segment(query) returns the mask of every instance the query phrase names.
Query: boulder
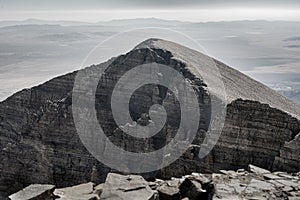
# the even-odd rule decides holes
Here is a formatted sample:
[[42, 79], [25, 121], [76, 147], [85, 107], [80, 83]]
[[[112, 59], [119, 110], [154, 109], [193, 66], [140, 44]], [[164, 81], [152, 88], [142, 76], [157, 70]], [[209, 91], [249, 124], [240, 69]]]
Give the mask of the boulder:
[[[212, 200], [213, 198], [215, 188], [213, 184], [204, 179], [202, 180], [200, 180], [204, 177], [200, 178], [196, 178], [192, 176], [185, 179], [179, 187], [180, 191], [182, 197], [186, 197], [190, 199], [191, 200], [196, 200], [200, 199], [207, 200]], [[200, 182], [204, 180], [205, 180], [202, 184]]]
[[170, 186], [166, 184], [164, 185], [163, 185], [157, 188], [158, 194], [159, 192], [159, 200], [179, 200], [181, 199], [179, 188], [175, 186]]

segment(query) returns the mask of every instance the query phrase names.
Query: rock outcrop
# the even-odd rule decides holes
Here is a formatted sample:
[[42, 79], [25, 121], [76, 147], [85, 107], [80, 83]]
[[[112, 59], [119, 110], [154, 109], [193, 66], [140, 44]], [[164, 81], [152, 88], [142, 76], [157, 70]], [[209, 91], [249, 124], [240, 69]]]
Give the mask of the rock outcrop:
[[[36, 187], [35, 185], [31, 185], [19, 192], [11, 196], [11, 200], [29, 200], [33, 199], [38, 200], [52, 199], [65, 200], [95, 200], [100, 199], [119, 200], [123, 199], [138, 200], [210, 200], [236, 200], [240, 199], [247, 200], [253, 199], [266, 200], [295, 200], [300, 198], [300, 173], [294, 174], [290, 174], [283, 172], [276, 172], [272, 173], [267, 170], [251, 165], [249, 171], [242, 169], [236, 171], [230, 170], [222, 170], [218, 173], [208, 174], [193, 173], [179, 178], [172, 178], [169, 180], [164, 180], [158, 179], [147, 182], [142, 176], [134, 175], [122, 175], [113, 173], [109, 173], [105, 182], [99, 185], [88, 183], [66, 188], [62, 188], [46, 193], [48, 196], [39, 197], [40, 190], [45, 191], [45, 187], [49, 189], [49, 185]], [[31, 196], [36, 198], [25, 198], [29, 196], [19, 196], [27, 190], [33, 191]]]
[[[127, 54], [120, 56], [100, 65], [96, 65], [83, 69], [97, 76], [100, 68], [107, 67], [107, 73], [101, 78], [97, 89], [96, 100], [97, 117], [106, 134], [114, 144], [128, 151], [149, 151], [161, 148], [171, 139], [180, 119], [179, 106], [171, 94], [166, 99], [164, 89], [157, 86], [141, 87], [132, 99], [134, 103], [130, 108], [133, 120], [142, 123], [150, 106], [157, 103], [167, 106], [172, 116], [168, 122], [168, 128], [164, 127], [161, 132], [148, 140], [134, 139], [125, 134], [116, 126], [111, 111], [109, 100], [113, 88], [121, 76], [127, 71], [139, 65], [149, 63], [157, 63], [167, 65], [179, 71], [184, 77], [190, 81], [198, 96], [201, 115], [197, 137], [186, 153], [169, 166], [159, 171], [142, 175], [146, 178], [156, 177], [161, 178], [177, 177], [195, 172], [212, 173], [222, 169], [229, 169], [236, 170], [242, 168], [246, 169], [250, 163], [271, 171], [280, 170], [290, 172], [298, 172], [300, 167], [299, 146], [300, 141], [299, 130], [300, 106], [290, 101], [272, 90], [237, 71], [215, 60], [215, 64], [220, 72], [228, 98], [222, 100], [227, 107], [226, 119], [222, 135], [211, 153], [203, 159], [198, 159], [198, 153], [210, 123], [209, 118], [210, 101], [214, 96], [218, 97], [218, 89], [207, 90], [206, 80], [203, 80], [203, 73], [207, 79], [213, 80], [216, 73], [205, 64], [210, 58], [198, 52], [168, 41], [152, 39], [141, 44]], [[66, 187], [86, 182], [103, 183], [111, 169], [98, 161], [87, 151], [77, 134], [72, 115], [72, 90], [77, 71], [69, 74], [55, 78], [34, 88], [22, 90], [0, 103], [0, 194], [6, 196], [33, 183], [48, 184], [53, 184], [59, 187]], [[157, 190], [161, 195], [170, 196], [177, 195], [176, 189], [163, 186]]]

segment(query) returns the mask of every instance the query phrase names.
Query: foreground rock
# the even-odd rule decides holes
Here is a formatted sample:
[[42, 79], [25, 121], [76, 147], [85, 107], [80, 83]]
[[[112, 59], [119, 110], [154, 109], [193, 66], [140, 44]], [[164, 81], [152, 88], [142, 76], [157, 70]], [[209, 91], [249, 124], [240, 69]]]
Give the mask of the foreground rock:
[[[157, 189], [157, 190], [159, 194], [159, 199], [162, 200], [180, 200], [181, 198], [181, 196], [179, 188], [179, 180], [175, 180], [175, 181], [171, 181], [163, 182], [159, 183], [161, 184]], [[173, 182], [173, 184], [171, 183]]]
[[179, 186], [181, 195], [183, 197], [185, 197], [191, 200], [204, 199], [212, 200], [213, 196], [215, 192], [215, 187], [211, 180], [207, 177], [204, 175], [196, 173], [192, 173], [192, 175], [185, 176], [185, 178]]
[[92, 183], [85, 183], [87, 184], [83, 184], [71, 187], [66, 188], [58, 189], [55, 190], [54, 193], [56, 196], [60, 197], [59, 200], [91, 200], [98, 199], [99, 196], [98, 195], [94, 193], [94, 184]]
[[[28, 200], [56, 199], [63, 200], [94, 200], [98, 199], [105, 200], [174, 200], [180, 200], [187, 196], [191, 200], [196, 200], [200, 198], [204, 200], [211, 200], [213, 195], [214, 190], [209, 190], [209, 185], [214, 189], [213, 183], [207, 178], [200, 174], [195, 174], [185, 176], [179, 179], [174, 177], [172, 180], [157, 180], [154, 182], [147, 182], [142, 176], [136, 175], [122, 175], [113, 173], [109, 173], [106, 179], [105, 183], [96, 186], [92, 183], [81, 184], [76, 186], [57, 189], [54, 192], [54, 185], [50, 192], [46, 191], [48, 196], [33, 193]], [[30, 186], [19, 192], [11, 196], [11, 200], [26, 200], [20, 197], [25, 193], [22, 191], [32, 191], [27, 188], [36, 188], [35, 184]], [[38, 185], [42, 188], [47, 188], [47, 185]], [[16, 196], [21, 198], [12, 198]], [[152, 186], [156, 189], [151, 189]]]
[[[248, 167], [251, 169], [256, 168], [255, 172], [249, 172], [243, 169], [232, 171], [221, 170], [221, 173], [207, 174], [194, 173], [178, 178], [173, 178], [170, 180], [163, 180], [157, 179], [153, 182], [147, 182], [141, 176], [135, 175], [124, 175], [109, 173], [105, 183], [96, 186], [92, 183], [88, 183], [66, 188], [56, 189], [52, 195], [54, 186], [48, 188], [49, 190], [44, 189], [50, 186], [39, 185], [39, 187], [33, 185], [28, 188], [39, 188], [37, 191], [43, 191], [44, 196], [41, 198], [40, 193], [33, 192], [29, 199], [35, 200], [46, 199], [77, 200], [95, 200], [99, 199], [120, 200], [197, 200], [241, 200], [296, 200], [300, 199], [300, 173], [294, 174], [290, 174], [283, 172], [266, 173], [264, 169], [252, 165]], [[11, 196], [11, 200], [18, 200], [23, 197], [25, 189]]]
[[[147, 140], [132, 137], [121, 132], [113, 118], [109, 100], [114, 87], [122, 75], [128, 71], [138, 66], [149, 63], [164, 64], [178, 71], [190, 82], [198, 97], [201, 114], [197, 136], [188, 150], [174, 163], [155, 174], [148, 174], [144, 175], [165, 179], [181, 176], [195, 172], [208, 173], [217, 172], [221, 169], [233, 169], [246, 168], [251, 163], [271, 171], [281, 171], [294, 172], [299, 171], [300, 163], [300, 122], [300, 106], [290, 101], [269, 88], [216, 60], [213, 63], [220, 72], [226, 92], [227, 99], [219, 99], [227, 108], [226, 119], [222, 135], [211, 153], [200, 161], [198, 156], [200, 147], [205, 147], [204, 141], [210, 122], [210, 102], [214, 99], [218, 99], [220, 95], [217, 87], [209, 91], [207, 81], [216, 79], [216, 73], [210, 62], [211, 58], [196, 51], [171, 42], [156, 39], [152, 39], [144, 42], [128, 53], [115, 58], [105, 63], [89, 67], [81, 70], [97, 78], [103, 67], [109, 67], [99, 82], [96, 94], [96, 107], [98, 120], [106, 135], [114, 144], [127, 151], [151, 152], [160, 148], [170, 141], [176, 132], [181, 119], [179, 106], [173, 94], [158, 86], [146, 86], [139, 89], [131, 99], [134, 103], [129, 109], [134, 121], [142, 124], [149, 109], [154, 104], [165, 105], [170, 116], [167, 120], [168, 124], [156, 135]], [[6, 192], [7, 196], [31, 184], [38, 183], [57, 184], [57, 188], [89, 182], [103, 183], [107, 175], [111, 170], [92, 156], [83, 145], [76, 131], [72, 110], [72, 92], [77, 71], [51, 80], [34, 88], [22, 90], [0, 103], [0, 194]], [[113, 159], [122, 159], [121, 155], [108, 155]], [[130, 168], [131, 163], [123, 162], [125, 169]], [[169, 193], [165, 188], [161, 188], [160, 192]], [[85, 110], [87, 105], [83, 105], [81, 109]], [[84, 95], [91, 91], [83, 91]], [[88, 116], [82, 116], [84, 121]]]
[[222, 170], [223, 173], [217, 174], [212, 174], [212, 179], [216, 186], [216, 194], [214, 199], [233, 200], [246, 199], [269, 200], [275, 200], [280, 199], [284, 200], [291, 199], [300, 199], [300, 178], [299, 174], [293, 174], [293, 175], [283, 172], [277, 172], [271, 173], [264, 169], [251, 165], [249, 167], [253, 172], [248, 172], [244, 170], [239, 170], [236, 172], [232, 171], [228, 171]]
[[109, 173], [111, 174], [108, 174], [107, 178], [103, 187], [103, 190], [101, 194], [100, 199], [111, 200], [129, 200], [127, 199], [134, 200], [158, 200], [158, 195], [157, 191], [151, 190], [151, 189], [148, 184], [144, 179], [143, 177], [136, 175], [129, 175], [125, 176], [117, 174]]
[[55, 186], [53, 185], [49, 185], [33, 184], [14, 194], [9, 196], [10, 199], [13, 200], [52, 200], [55, 198], [53, 193], [55, 188]]

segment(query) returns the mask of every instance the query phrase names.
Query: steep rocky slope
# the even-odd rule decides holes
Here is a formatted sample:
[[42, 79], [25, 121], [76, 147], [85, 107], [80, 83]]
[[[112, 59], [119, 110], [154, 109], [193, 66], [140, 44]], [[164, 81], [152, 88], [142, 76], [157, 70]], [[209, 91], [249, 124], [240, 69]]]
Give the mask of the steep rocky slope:
[[[162, 89], [157, 86], [147, 86], [140, 89], [133, 98], [134, 106], [129, 107], [135, 121], [143, 121], [143, 115], [152, 104], [159, 103], [168, 106], [172, 117], [168, 122], [169, 127], [164, 127], [160, 133], [148, 140], [134, 139], [121, 132], [116, 125], [112, 116], [109, 101], [110, 94], [119, 78], [127, 71], [139, 65], [153, 62], [167, 65], [179, 71], [190, 81], [198, 96], [201, 115], [197, 137], [187, 152], [171, 165], [157, 172], [143, 175], [147, 178], [154, 176], [161, 178], [166, 178], [188, 174], [192, 172], [212, 172], [222, 169], [233, 169], [246, 168], [249, 163], [257, 165], [270, 170], [281, 170], [291, 172], [299, 171], [300, 165], [299, 147], [300, 139], [299, 133], [300, 129], [300, 107], [272, 90], [237, 71], [217, 61], [214, 62], [220, 72], [226, 92], [227, 98], [222, 100], [218, 86], [207, 90], [207, 83], [213, 82], [217, 73], [214, 69], [209, 67], [210, 58], [198, 52], [168, 41], [153, 39], [144, 42], [125, 55], [120, 56], [100, 65], [96, 65], [83, 69], [95, 76], [99, 74], [100, 67], [108, 67], [107, 71], [98, 84], [96, 100], [97, 117], [106, 134], [113, 143], [129, 151], [139, 150], [144, 151], [156, 150], [165, 145], [172, 137], [180, 119], [179, 105], [171, 94], [169, 99], [162, 95]], [[51, 183], [59, 187], [63, 187], [90, 181], [97, 183], [103, 182], [111, 169], [96, 160], [85, 148], [78, 137], [73, 120], [72, 109], [72, 91], [74, 81], [77, 71], [63, 76], [55, 78], [39, 86], [19, 92], [0, 103], [0, 190], [3, 194], [14, 192], [32, 183]], [[220, 99], [227, 105], [226, 121], [221, 137], [211, 153], [203, 159], [199, 160], [197, 155], [203, 141], [210, 122], [209, 117], [210, 100], [216, 97]]]

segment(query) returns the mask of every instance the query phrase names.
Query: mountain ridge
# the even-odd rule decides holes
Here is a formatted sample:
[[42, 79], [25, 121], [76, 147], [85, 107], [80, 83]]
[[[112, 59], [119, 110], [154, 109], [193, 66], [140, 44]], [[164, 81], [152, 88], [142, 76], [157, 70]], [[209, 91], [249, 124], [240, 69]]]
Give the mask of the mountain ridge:
[[[205, 136], [209, 122], [205, 117], [210, 116], [206, 112], [212, 95], [217, 94], [218, 89], [210, 93], [206, 90], [205, 82], [199, 84], [204, 72], [213, 82], [214, 71], [207, 71], [207, 60], [212, 61], [209, 57], [188, 48], [164, 40], [151, 39], [149, 44], [145, 47], [143, 43], [127, 54], [119, 56], [99, 65], [94, 65], [83, 70], [97, 76], [101, 67], [108, 67], [109, 73], [105, 74], [98, 88], [96, 96], [103, 93], [102, 100], [108, 98], [110, 91], [116, 83], [117, 79], [128, 70], [140, 65], [148, 63], [157, 63], [167, 65], [173, 68], [185, 69], [185, 76], [197, 90], [199, 97], [203, 102], [198, 103], [204, 114], [199, 121], [200, 127], [193, 145], [176, 161], [169, 166], [157, 172], [145, 175], [165, 178], [187, 174], [191, 172], [212, 172], [222, 169], [234, 169], [245, 168], [250, 163], [272, 170], [298, 171], [300, 165], [299, 144], [300, 139], [299, 135], [300, 127], [299, 119], [293, 117], [277, 108], [273, 108], [257, 100], [269, 101], [276, 107], [282, 103], [268, 98], [264, 99], [267, 95], [251, 96], [254, 91], [248, 95], [253, 99], [247, 100], [239, 97], [247, 97], [247, 91], [242, 91], [237, 87], [241, 81], [245, 80], [255, 85], [248, 77], [242, 76], [243, 80], [237, 81], [240, 74], [219, 62], [213, 63], [221, 70], [219, 74], [226, 75], [224, 85], [228, 87], [233, 86], [232, 91], [227, 92], [229, 97], [226, 101], [227, 107], [226, 119], [222, 135], [212, 152], [202, 160], [198, 160], [198, 153]], [[113, 171], [95, 159], [82, 144], [75, 129], [72, 113], [72, 90], [77, 71], [53, 79], [31, 89], [24, 90], [17, 93], [0, 103], [0, 146], [2, 150], [0, 157], [3, 161], [0, 177], [0, 191], [14, 192], [31, 183], [55, 183], [59, 188], [87, 181], [90, 181], [92, 172], [98, 174], [94, 180], [97, 184], [104, 181], [108, 172]], [[161, 147], [172, 136], [173, 126], [167, 130], [163, 129], [162, 134], [147, 142], [138, 140], [134, 141], [126, 136], [120, 137], [120, 131], [113, 121], [108, 107], [101, 107], [101, 102], [97, 101], [95, 106], [98, 111], [98, 116], [102, 121], [109, 137], [117, 146], [122, 146], [127, 150], [157, 147]], [[144, 99], [135, 99], [139, 108], [143, 108], [155, 103], [155, 99], [170, 104], [172, 113], [176, 114], [177, 105], [166, 99], [161, 99], [156, 88], [148, 90], [144, 89], [139, 92]], [[138, 120], [141, 114], [137, 108], [131, 108]], [[286, 109], [297, 115], [299, 107], [294, 110], [290, 110], [291, 104], [287, 101], [289, 105]], [[148, 99], [149, 93], [155, 97], [153, 101]], [[270, 91], [264, 88], [256, 91]], [[174, 115], [174, 122], [180, 118]], [[279, 97], [285, 102], [285, 97]], [[116, 81], [110, 77], [117, 77]], [[281, 95], [275, 93], [276, 97]]]
[[[250, 96], [246, 94], [244, 94], [235, 86], [239, 93], [237, 94], [232, 94], [232, 92], [237, 90], [233, 90], [227, 89], [226, 92], [230, 94], [226, 96], [228, 97], [228, 103], [233, 100], [239, 98], [257, 101], [268, 104], [272, 107], [276, 108], [280, 108], [281, 110], [285, 111], [294, 116], [300, 118], [300, 106], [292, 101], [281, 95], [273, 90], [267, 86], [236, 70], [221, 62], [212, 58], [219, 70], [224, 70], [220, 72], [222, 76], [223, 72], [228, 74], [233, 75], [237, 74], [244, 79], [252, 80], [251, 86], [257, 85], [261, 85], [262, 89], [266, 92], [271, 93], [272, 97], [267, 99], [266, 96], [253, 96], [257, 93], [261, 93], [266, 94], [261, 91], [252, 92]], [[136, 49], [141, 48], [151, 47], [149, 48], [164, 48], [169, 51], [171, 47], [171, 52], [176, 52], [175, 48], [178, 47], [175, 43], [169, 42], [159, 39], [150, 39], [143, 42], [136, 47]], [[196, 52], [198, 58], [204, 59], [209, 57], [205, 55], [196, 51], [190, 48], [191, 52]], [[279, 98], [281, 102], [275, 102], [272, 100]], [[288, 104], [289, 108], [286, 108], [284, 104]], [[200, 74], [205, 72], [202, 68]], [[225, 80], [225, 83], [229, 82], [231, 80]], [[173, 44], [169, 46], [165, 43]], [[225, 70], [227, 69], [231, 69], [227, 72]], [[200, 68], [198, 64], [198, 69]], [[228, 87], [230, 88], [230, 84]], [[265, 100], [262, 98], [266, 98]]]

